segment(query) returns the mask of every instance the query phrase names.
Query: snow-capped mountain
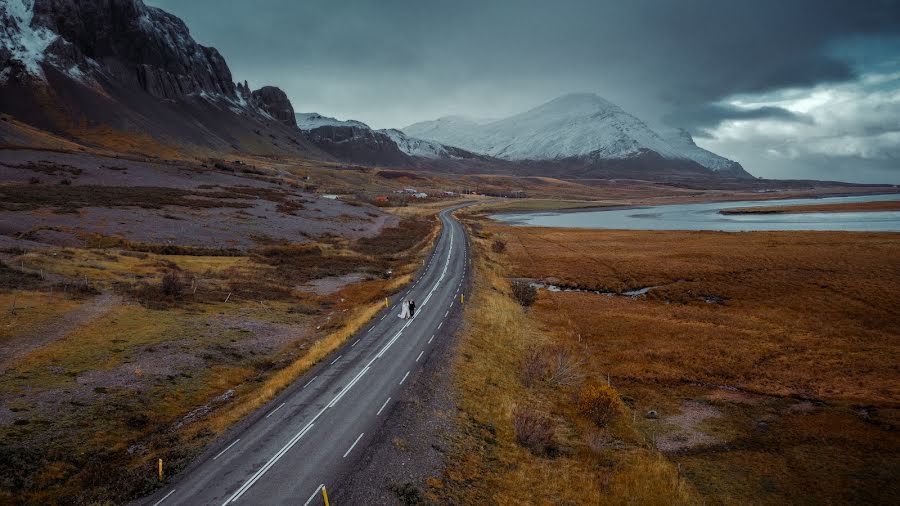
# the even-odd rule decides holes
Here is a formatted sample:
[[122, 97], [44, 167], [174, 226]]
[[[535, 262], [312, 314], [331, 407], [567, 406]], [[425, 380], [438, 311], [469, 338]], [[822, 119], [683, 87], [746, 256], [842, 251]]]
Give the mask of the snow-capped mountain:
[[[36, 127], [75, 138], [84, 137], [113, 148], [117, 139], [162, 149], [162, 145], [190, 147], [191, 151], [241, 151], [261, 153], [290, 153], [329, 158], [307, 142], [296, 129], [293, 109], [284, 91], [268, 85], [252, 92], [247, 85], [233, 82], [229, 67], [218, 51], [195, 42], [183, 20], [160, 9], [145, 5], [142, 0], [0, 0], [0, 110]], [[110, 129], [125, 136], [91, 135], [93, 129]]]
[[427, 161], [460, 160], [479, 157], [464, 150], [441, 144], [437, 142], [410, 137], [401, 131], [394, 129], [374, 130], [364, 123], [356, 120], [341, 120], [316, 113], [296, 113], [297, 125], [314, 144], [326, 152], [342, 160], [369, 165], [420, 166], [428, 165]]
[[705, 167], [715, 171], [730, 172], [740, 172], [744, 170], [738, 163], [702, 148], [696, 145], [691, 135], [687, 130], [681, 129], [661, 132], [665, 139], [682, 155], [696, 162]]
[[318, 113], [295, 113], [298, 128], [302, 130], [312, 130], [323, 126], [352, 127], [356, 127], [366, 129], [370, 129], [370, 127], [364, 123], [354, 120], [339, 120], [335, 118], [323, 116]]
[[664, 138], [642, 121], [614, 104], [593, 93], [577, 93], [563, 96], [523, 113], [499, 120], [479, 122], [458, 117], [449, 117], [413, 124], [402, 130], [410, 136], [431, 140], [510, 161], [592, 162], [607, 166], [611, 162], [618, 166], [629, 160], [641, 160], [641, 166], [651, 166], [649, 159], [658, 159], [656, 165], [661, 167], [667, 159], [686, 170], [693, 168], [722, 173], [734, 177], [751, 177], [738, 164], [696, 146], [689, 137]]
[[410, 137], [401, 131], [396, 129], [384, 129], [378, 131], [390, 137], [396, 143], [400, 150], [409, 155], [432, 159], [445, 158], [459, 158], [452, 153], [458, 150], [433, 141]]

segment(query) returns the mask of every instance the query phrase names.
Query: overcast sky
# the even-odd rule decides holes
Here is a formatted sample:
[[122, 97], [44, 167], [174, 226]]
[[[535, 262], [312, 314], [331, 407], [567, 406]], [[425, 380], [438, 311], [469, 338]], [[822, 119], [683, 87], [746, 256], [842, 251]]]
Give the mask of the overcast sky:
[[656, 127], [683, 126], [693, 133], [698, 144], [742, 163], [752, 173], [763, 177], [832, 179], [900, 183], [900, 0], [839, 1], [823, 0], [717, 0], [541, 1], [519, 0], [444, 1], [146, 0], [184, 19], [198, 42], [219, 48], [237, 80], [247, 80], [253, 88], [269, 84], [285, 89], [296, 110], [364, 121], [375, 128], [396, 127], [452, 114], [480, 117], [501, 117], [526, 110], [565, 93], [592, 90]]

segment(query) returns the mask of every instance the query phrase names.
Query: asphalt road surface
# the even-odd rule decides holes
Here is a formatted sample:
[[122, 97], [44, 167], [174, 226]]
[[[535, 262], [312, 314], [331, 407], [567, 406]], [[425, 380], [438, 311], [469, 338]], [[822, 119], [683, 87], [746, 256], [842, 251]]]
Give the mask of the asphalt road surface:
[[[323, 505], [322, 487], [332, 490], [339, 489], [343, 478], [353, 471], [355, 463], [391, 409], [391, 403], [415, 378], [437, 340], [449, 337], [442, 329], [447, 319], [458, 317], [468, 262], [466, 237], [462, 227], [450, 214], [454, 208], [440, 212], [442, 231], [423, 271], [411, 287], [394, 298], [389, 309], [384, 311], [342, 347], [298, 380], [275, 399], [229, 432], [167, 486], [139, 503], [147, 505], [262, 505]], [[416, 302], [415, 317], [409, 320], [398, 318], [400, 297], [409, 297]]]

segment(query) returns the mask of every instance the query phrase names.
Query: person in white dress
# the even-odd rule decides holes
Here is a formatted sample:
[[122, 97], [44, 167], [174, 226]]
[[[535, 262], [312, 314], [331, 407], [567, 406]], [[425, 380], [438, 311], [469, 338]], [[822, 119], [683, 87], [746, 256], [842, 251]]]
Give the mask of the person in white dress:
[[399, 314], [398, 315], [399, 318], [404, 319], [408, 319], [410, 318], [410, 314], [409, 303], [407, 300], [403, 300], [401, 304], [401, 309]]

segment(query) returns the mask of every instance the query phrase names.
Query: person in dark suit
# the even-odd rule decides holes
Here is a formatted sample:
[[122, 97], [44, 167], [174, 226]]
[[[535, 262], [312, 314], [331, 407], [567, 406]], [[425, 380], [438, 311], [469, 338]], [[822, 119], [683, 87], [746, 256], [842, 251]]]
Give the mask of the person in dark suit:
[[409, 306], [410, 318], [414, 317], [415, 313], [415, 302], [412, 300], [409, 301]]

